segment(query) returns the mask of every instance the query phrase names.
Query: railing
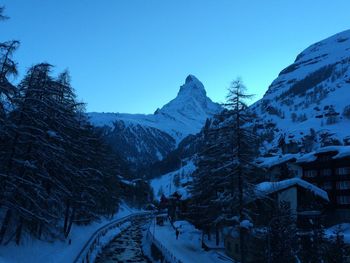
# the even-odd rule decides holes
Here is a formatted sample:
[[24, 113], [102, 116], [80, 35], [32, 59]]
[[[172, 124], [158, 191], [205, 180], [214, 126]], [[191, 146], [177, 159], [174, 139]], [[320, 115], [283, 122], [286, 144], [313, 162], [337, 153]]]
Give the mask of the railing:
[[[152, 233], [151, 230], [152, 224], [151, 224], [147, 232], [147, 236], [148, 240], [154, 244], [162, 253], [166, 261], [166, 262], [171, 263], [184, 263], [176, 257], [171, 251], [160, 243], [155, 237]], [[154, 224], [156, 223], [154, 219]]]
[[73, 263], [93, 263], [99, 251], [98, 250], [102, 245], [101, 241], [105, 235], [113, 229], [120, 228], [121, 232], [130, 226], [126, 224], [129, 220], [144, 216], [152, 214], [150, 212], [142, 212], [138, 213], [135, 213], [125, 217], [115, 220], [100, 228], [95, 231], [79, 253], [74, 260]]

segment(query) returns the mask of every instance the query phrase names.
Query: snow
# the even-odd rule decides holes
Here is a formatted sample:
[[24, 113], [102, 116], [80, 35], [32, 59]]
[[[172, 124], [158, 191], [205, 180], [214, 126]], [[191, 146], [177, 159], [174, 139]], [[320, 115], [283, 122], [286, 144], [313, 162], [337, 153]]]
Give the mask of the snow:
[[306, 189], [310, 191], [317, 196], [318, 196], [327, 201], [329, 201], [328, 195], [327, 192], [310, 183], [307, 182], [299, 178], [291, 178], [293, 179], [282, 180], [284, 181], [272, 182], [264, 182], [257, 185], [256, 186], [255, 191], [258, 196], [263, 196], [279, 191], [286, 189], [292, 186], [299, 186]]
[[304, 153], [290, 154], [278, 155], [270, 157], [263, 157], [257, 158], [256, 162], [259, 167], [266, 168], [268, 169], [274, 166], [282, 164], [288, 162], [296, 162], [297, 164], [313, 162], [317, 159], [317, 155], [323, 153], [329, 153], [333, 152], [336, 154], [331, 159], [338, 159], [343, 158], [350, 157], [350, 146], [325, 146], [327, 147], [322, 147], [316, 150], [309, 153], [303, 154]]
[[323, 147], [318, 149], [318, 150], [312, 152], [304, 155], [301, 157], [297, 159], [297, 163], [303, 163], [312, 162], [316, 160], [317, 158], [317, 154], [325, 153], [330, 152], [334, 152], [337, 154], [331, 158], [336, 159], [350, 157], [350, 146], [326, 146], [328, 147]]
[[[278, 77], [273, 81], [263, 98], [252, 105], [251, 108], [261, 119], [265, 124], [270, 123], [275, 123], [273, 142], [265, 144], [265, 151], [275, 148], [281, 135], [285, 135], [287, 143], [293, 141], [298, 143], [299, 145], [303, 143], [303, 138], [310, 133], [311, 128], [316, 132], [317, 138], [313, 146], [313, 150], [321, 147], [320, 140], [321, 135], [327, 133], [342, 143], [344, 139], [350, 135], [350, 120], [342, 116], [343, 111], [346, 106], [350, 104], [350, 67], [348, 62], [350, 59], [350, 30], [347, 30], [317, 43], [304, 50], [287, 70], [282, 71]], [[284, 93], [290, 91], [294, 84], [328, 65], [332, 65], [332, 71], [330, 76], [323, 79], [320, 77], [318, 84], [303, 84], [307, 88], [305, 93], [296, 94], [290, 93], [284, 97], [279, 97]], [[327, 119], [325, 115], [329, 106], [333, 107], [335, 111], [339, 114], [335, 123], [327, 123]], [[272, 107], [279, 110], [283, 113], [283, 117], [270, 113], [267, 109]], [[292, 121], [292, 114], [300, 115], [305, 114], [306, 120]], [[324, 92], [324, 96], [320, 97], [320, 90]], [[317, 88], [318, 92], [314, 92]]]
[[49, 137], [54, 138], [58, 137], [57, 133], [56, 132], [52, 130], [48, 130], [47, 133]]
[[[160, 199], [162, 191], [167, 197], [176, 191], [181, 194], [183, 199], [187, 199], [189, 196], [189, 191], [187, 186], [188, 182], [192, 181], [192, 176], [191, 178], [192, 173], [196, 170], [196, 167], [191, 159], [183, 167], [175, 171], [168, 173], [157, 178], [151, 180], [150, 184], [153, 190], [155, 198]], [[180, 176], [180, 182], [178, 187], [174, 183], [174, 176]]]
[[99, 239], [97, 247], [93, 250], [94, 251], [90, 254], [89, 259], [93, 263], [98, 255], [106, 245], [110, 243], [114, 238], [122, 232], [122, 231], [131, 226], [131, 222], [129, 221], [125, 222], [121, 225], [121, 226], [114, 228], [109, 231]]
[[[139, 210], [129, 208], [126, 204], [122, 204], [118, 213], [112, 219], [101, 219], [100, 222], [95, 222], [87, 226], [81, 226], [73, 225], [70, 236], [66, 241], [56, 241], [51, 243], [27, 238], [21, 246], [18, 246], [13, 243], [6, 246], [0, 246], [0, 263], [34, 263], [38, 262], [53, 263], [60, 263], [73, 262], [73, 261], [85, 244], [96, 230], [112, 221], [134, 213], [139, 212]], [[72, 242], [70, 246], [68, 243], [69, 238], [70, 238]]]
[[175, 139], [177, 143], [178, 143], [189, 134], [197, 134], [202, 128], [207, 118], [209, 118], [221, 111], [222, 107], [218, 104], [213, 102], [206, 96], [206, 92], [204, 86], [197, 78], [190, 74], [186, 79], [186, 83], [180, 87], [177, 97], [165, 105], [154, 114], [133, 114], [111, 113], [95, 113], [97, 112], [87, 113], [93, 125], [98, 126], [108, 126], [113, 127], [113, 123], [118, 120], [124, 121], [125, 125], [129, 126], [138, 125], [155, 128], [167, 133]]
[[325, 230], [325, 235], [329, 238], [335, 237], [337, 229], [341, 228], [340, 229], [341, 233], [344, 237], [344, 241], [346, 244], [350, 244], [350, 223], [344, 223], [340, 224], [330, 227]]
[[163, 253], [169, 262], [195, 263], [199, 262], [204, 263], [234, 262], [229, 258], [222, 254], [217, 250], [204, 251], [201, 247], [201, 242], [202, 232], [197, 229], [187, 221], [178, 221], [173, 223], [180, 231], [179, 237], [177, 240], [176, 237], [175, 230], [168, 221], [162, 226], [157, 226], [154, 220], [148, 232], [150, 240], [154, 240], [156, 245]]
[[280, 155], [269, 157], [261, 157], [257, 159], [257, 162], [260, 167], [265, 168], [270, 168], [274, 166], [278, 165], [291, 161], [295, 160], [300, 157], [300, 154], [286, 154], [284, 155]]
[[249, 229], [253, 227], [253, 223], [246, 219], [240, 222], [240, 227], [242, 228]]

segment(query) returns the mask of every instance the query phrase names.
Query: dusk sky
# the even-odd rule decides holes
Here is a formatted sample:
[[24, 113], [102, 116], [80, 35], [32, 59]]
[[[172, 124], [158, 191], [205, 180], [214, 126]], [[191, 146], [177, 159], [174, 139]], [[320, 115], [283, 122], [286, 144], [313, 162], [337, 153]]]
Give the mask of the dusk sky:
[[327, 0], [292, 0], [288, 1], [276, 0], [263, 1], [233, 0], [87, 0], [0, 0], [0, 4], [6, 7], [5, 14], [11, 18], [0, 24], [0, 41], [16, 39], [21, 41], [21, 46], [15, 56], [22, 74], [30, 66], [35, 63], [46, 61], [56, 66], [58, 71], [68, 68], [72, 76], [72, 83], [78, 94], [79, 98], [88, 103], [87, 111], [110, 112], [151, 113], [175, 97], [188, 74], [192, 74], [202, 81], [210, 98], [218, 102], [223, 102], [229, 82], [238, 76], [242, 77], [250, 93], [256, 94], [255, 100], [261, 98], [270, 84], [282, 69], [290, 64], [301, 51], [310, 45], [334, 34], [350, 28], [349, 12], [350, 8], [350, 0], [331, 1]]

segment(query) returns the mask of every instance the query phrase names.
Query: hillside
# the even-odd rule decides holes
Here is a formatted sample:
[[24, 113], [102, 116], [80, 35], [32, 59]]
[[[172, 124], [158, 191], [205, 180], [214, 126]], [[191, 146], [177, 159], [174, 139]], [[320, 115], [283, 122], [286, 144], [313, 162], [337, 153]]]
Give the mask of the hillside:
[[310, 46], [298, 55], [294, 63], [281, 71], [279, 75], [271, 84], [263, 98], [250, 107], [260, 117], [259, 124], [260, 128], [268, 128], [270, 133], [265, 133], [267, 139], [262, 149], [262, 153], [278, 153], [281, 146], [281, 152], [293, 152], [304, 151], [308, 152], [316, 148], [335, 144], [340, 145], [349, 143], [350, 127], [350, 71], [349, 67], [350, 55], [350, 31], [344, 31]]

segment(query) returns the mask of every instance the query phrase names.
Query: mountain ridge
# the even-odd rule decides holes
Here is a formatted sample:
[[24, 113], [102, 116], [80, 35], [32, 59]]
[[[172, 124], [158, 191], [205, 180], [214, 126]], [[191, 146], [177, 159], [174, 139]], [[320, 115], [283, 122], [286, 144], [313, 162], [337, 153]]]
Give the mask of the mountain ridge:
[[114, 149], [127, 159], [130, 163], [139, 167], [144, 167], [149, 165], [166, 157], [168, 153], [175, 149], [180, 142], [186, 137], [200, 132], [206, 120], [222, 110], [222, 106], [212, 101], [207, 95], [203, 84], [194, 75], [188, 75], [184, 83], [180, 88], [176, 97], [162, 107], [156, 110], [154, 114], [138, 114], [116, 113], [98, 113], [94, 112], [88, 113], [89, 118], [92, 124], [103, 129], [105, 136]]
[[[346, 143], [350, 135], [350, 121], [346, 111], [350, 104], [349, 98], [350, 84], [350, 29], [329, 37], [310, 46], [300, 53], [292, 64], [282, 70], [278, 76], [269, 87], [262, 99], [254, 103], [251, 108], [263, 121], [260, 125], [270, 125], [274, 139], [264, 145], [264, 151], [269, 152], [270, 150], [277, 151], [278, 146], [281, 142], [290, 145], [294, 144], [294, 151], [310, 151], [317, 148], [334, 144], [340, 145]], [[313, 136], [313, 141], [306, 142]]]

